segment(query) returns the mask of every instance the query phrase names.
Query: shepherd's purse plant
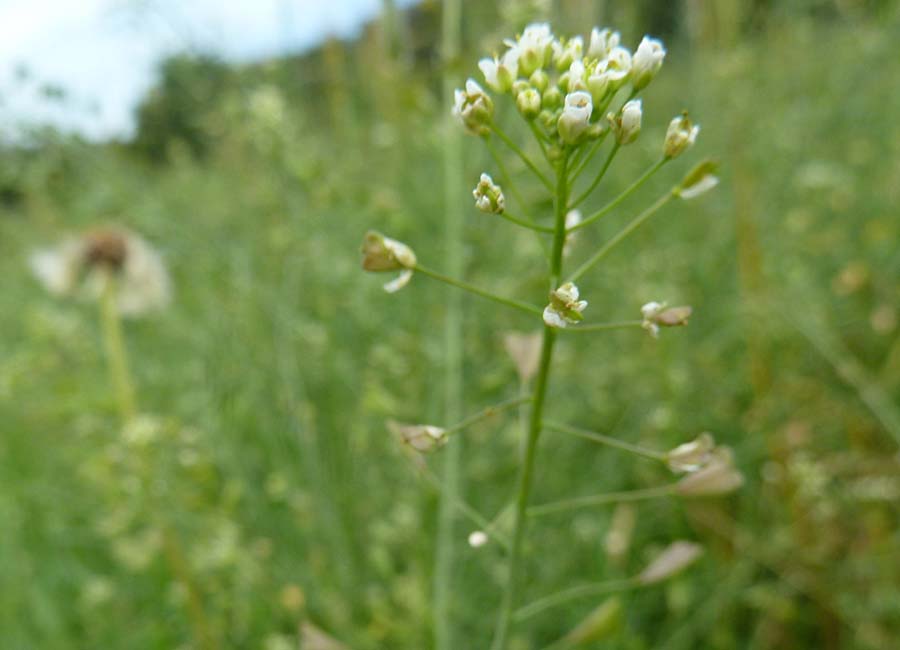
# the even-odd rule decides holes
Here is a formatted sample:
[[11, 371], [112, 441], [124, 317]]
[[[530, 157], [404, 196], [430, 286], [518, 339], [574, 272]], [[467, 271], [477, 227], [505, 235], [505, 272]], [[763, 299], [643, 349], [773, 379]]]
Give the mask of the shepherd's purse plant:
[[[391, 424], [391, 430], [418, 455], [436, 451], [451, 436], [485, 417], [525, 404], [529, 410], [509, 535], [465, 503], [458, 503], [461, 513], [476, 522], [480, 529], [468, 537], [473, 548], [494, 541], [506, 550], [507, 570], [492, 643], [493, 650], [507, 649], [513, 625], [549, 608], [577, 598], [657, 583], [685, 567], [699, 555], [699, 545], [677, 540], [641, 573], [630, 579], [579, 585], [523, 606], [519, 601], [526, 522], [551, 513], [603, 504], [675, 495], [686, 497], [728, 493], [741, 485], [742, 479], [727, 448], [717, 447], [708, 433], [664, 453], [550, 419], [546, 401], [557, 338], [571, 331], [588, 332], [641, 327], [656, 338], [662, 328], [687, 325], [692, 308], [648, 300], [635, 320], [619, 322], [593, 322], [578, 283], [610, 251], [672, 200], [690, 200], [713, 188], [718, 181], [714, 162], [699, 162], [682, 180], [643, 210], [573, 270], [564, 269], [572, 236], [608, 215], [662, 169], [694, 146], [700, 129], [685, 112], [671, 119], [657, 161], [608, 204], [584, 217], [579, 208], [597, 190], [618, 154], [640, 137], [643, 116], [641, 96], [659, 72], [667, 52], [660, 41], [645, 36], [633, 54], [621, 45], [618, 31], [594, 28], [588, 39], [555, 37], [548, 24], [531, 24], [514, 39], [505, 41], [505, 53], [478, 62], [489, 92], [471, 77], [455, 95], [453, 113], [467, 132], [483, 139], [497, 164], [501, 185], [487, 172], [481, 174], [473, 191], [475, 208], [535, 232], [547, 241], [546, 297], [540, 304], [498, 295], [422, 265], [410, 246], [373, 231], [366, 234], [363, 246], [363, 269], [375, 272], [400, 272], [384, 288], [392, 293], [406, 286], [416, 274], [428, 276], [529, 315], [543, 326], [531, 390], [451, 426]], [[538, 505], [530, 504], [539, 436], [545, 430], [586, 438], [614, 449], [666, 463], [673, 472], [686, 474], [677, 482], [630, 492], [610, 493]], [[553, 201], [553, 215], [531, 215], [523, 200], [511, 211], [507, 197], [520, 197], [497, 152], [498, 144], [508, 147]], [[537, 145], [522, 146], [498, 122], [495, 101], [510, 100]], [[591, 162], [603, 151], [602, 161], [596, 168]]]

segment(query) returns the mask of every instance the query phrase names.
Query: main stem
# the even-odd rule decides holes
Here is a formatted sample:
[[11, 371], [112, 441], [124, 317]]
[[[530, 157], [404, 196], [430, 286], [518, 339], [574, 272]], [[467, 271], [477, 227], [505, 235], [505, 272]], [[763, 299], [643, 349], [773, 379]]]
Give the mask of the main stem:
[[[491, 650], [506, 650], [516, 600], [528, 506], [534, 474], [537, 446], [541, 431], [543, 411], [550, 372], [556, 333], [555, 329], [545, 325], [544, 330], [539, 368], [537, 373], [525, 449], [519, 475], [514, 524], [510, 552], [506, 588], [504, 592]], [[569, 151], [566, 151], [557, 165], [555, 196], [555, 228], [551, 258], [550, 289], [555, 289], [561, 276], [563, 246], [565, 242], [565, 220], [569, 189], [567, 180]]]

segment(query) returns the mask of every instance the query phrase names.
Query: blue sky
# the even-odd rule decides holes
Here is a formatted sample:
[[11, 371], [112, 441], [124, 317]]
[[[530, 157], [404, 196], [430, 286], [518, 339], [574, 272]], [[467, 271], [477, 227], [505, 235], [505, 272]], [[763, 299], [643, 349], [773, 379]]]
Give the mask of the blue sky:
[[[310, 47], [328, 35], [350, 36], [380, 11], [381, 0], [0, 0], [0, 132], [13, 133], [22, 124], [46, 122], [94, 138], [128, 134], [133, 127], [132, 111], [137, 101], [152, 83], [155, 66], [163, 56], [186, 49], [217, 53], [230, 60], [247, 61]], [[70, 98], [64, 107], [46, 101], [39, 90], [46, 83], [67, 89]], [[27, 68], [28, 76], [24, 82], [16, 72]], [[416, 0], [399, 0], [398, 5], [409, 6]]]

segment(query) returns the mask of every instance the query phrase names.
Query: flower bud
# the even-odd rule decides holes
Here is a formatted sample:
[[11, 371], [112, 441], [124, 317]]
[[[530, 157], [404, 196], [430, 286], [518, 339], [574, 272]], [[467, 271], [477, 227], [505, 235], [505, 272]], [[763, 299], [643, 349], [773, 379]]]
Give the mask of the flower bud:
[[479, 84], [472, 79], [468, 79], [464, 90], [456, 89], [455, 94], [455, 101], [453, 109], [453, 113], [461, 122], [469, 133], [476, 135], [487, 135], [490, 131], [490, 125], [493, 115], [494, 108], [492, 100], [484, 91]]
[[587, 129], [593, 109], [591, 95], [585, 91], [577, 91], [566, 95], [564, 109], [559, 118], [557, 126], [560, 137], [566, 144], [575, 144]]
[[679, 186], [674, 192], [677, 197], [684, 199], [689, 199], [694, 198], [712, 189], [718, 184], [719, 180], [715, 173], [718, 167], [717, 163], [711, 160], [707, 160], [700, 163], [691, 170], [684, 178]]
[[498, 214], [502, 213], [505, 208], [505, 198], [499, 185], [495, 184], [492, 179], [488, 174], [482, 172], [479, 182], [473, 191], [473, 196], [476, 201], [476, 207], [480, 210], [487, 213]]
[[628, 144], [634, 141], [638, 136], [641, 130], [642, 114], [641, 100], [631, 100], [624, 105], [618, 115], [609, 114], [608, 119], [615, 134], [617, 141], [620, 145]]
[[743, 476], [733, 465], [733, 456], [728, 448], [716, 448], [713, 453], [713, 458], [701, 469], [682, 478], [675, 486], [675, 492], [683, 496], [711, 496], [727, 494], [734, 491], [742, 486], [744, 482]]
[[529, 78], [530, 84], [540, 92], [544, 92], [550, 83], [549, 75], [544, 70], [536, 70]]
[[644, 585], [654, 584], [665, 580], [675, 575], [689, 566], [702, 554], [703, 548], [698, 544], [686, 541], [677, 541], [672, 543], [657, 556], [641, 573], [638, 577], [638, 581]]
[[632, 82], [634, 90], [639, 90], [647, 86], [657, 74], [662, 65], [666, 52], [662, 44], [659, 40], [644, 36], [635, 53], [632, 60]]
[[496, 57], [480, 59], [478, 65], [484, 76], [487, 84], [494, 90], [498, 92], [504, 93], [510, 90], [514, 81], [516, 80], [518, 72], [518, 60], [520, 52], [518, 48], [511, 48], [500, 58]]
[[410, 247], [398, 241], [386, 237], [375, 231], [369, 231], [365, 236], [361, 251], [363, 255], [362, 266], [364, 270], [372, 272], [385, 272], [397, 270], [402, 270], [401, 274], [394, 280], [384, 285], [385, 292], [393, 293], [406, 286], [411, 278], [417, 261], [414, 253]]
[[553, 62], [557, 69], [562, 72], [570, 67], [573, 61], [580, 60], [583, 55], [583, 39], [579, 36], [565, 40], [553, 41], [552, 45], [553, 57]]
[[703, 432], [693, 441], [679, 445], [666, 454], [666, 460], [669, 467], [674, 473], [688, 473], [698, 471], [714, 458], [713, 451], [715, 447], [715, 443], [711, 434]]
[[489, 540], [489, 536], [485, 532], [480, 530], [476, 530], [469, 534], [467, 541], [470, 547], [475, 548], [479, 548], [485, 545]]
[[664, 153], [665, 157], [671, 159], [680, 155], [694, 144], [700, 129], [699, 125], [693, 125], [686, 111], [682, 115], [675, 118], [670, 122], [666, 135], [664, 143]]
[[692, 313], [692, 308], [689, 306], [681, 306], [668, 308], [665, 302], [659, 303], [654, 301], [646, 304], [641, 307], [641, 312], [643, 316], [643, 320], [642, 327], [648, 331], [654, 338], [658, 337], [660, 327], [671, 327], [687, 325], [689, 318]]
[[387, 425], [389, 430], [400, 438], [402, 442], [408, 445], [418, 452], [423, 453], [427, 453], [433, 451], [446, 443], [447, 437], [445, 429], [432, 425], [411, 425], [403, 424], [392, 421], [388, 421]]
[[569, 93], [588, 89], [585, 83], [586, 73], [585, 66], [581, 60], [574, 60], [565, 76], [566, 78], [564, 89]]
[[619, 32], [613, 32], [609, 29], [605, 29], [601, 30], [596, 27], [592, 29], [589, 43], [588, 52], [588, 56], [601, 60], [607, 58], [612, 50], [619, 45], [620, 40], [620, 36]]
[[516, 103], [518, 111], [528, 120], [533, 120], [539, 115], [541, 108], [541, 95], [535, 88], [528, 88], [520, 92], [516, 97]]
[[565, 328], [569, 324], [576, 324], [583, 319], [582, 313], [588, 304], [586, 300], [579, 300], [579, 290], [573, 283], [567, 282], [550, 293], [550, 301], [543, 313], [543, 319], [545, 324], [550, 327]]
[[563, 95], [559, 88], [554, 85], [550, 85], [542, 94], [542, 108], [552, 111], [563, 105]]

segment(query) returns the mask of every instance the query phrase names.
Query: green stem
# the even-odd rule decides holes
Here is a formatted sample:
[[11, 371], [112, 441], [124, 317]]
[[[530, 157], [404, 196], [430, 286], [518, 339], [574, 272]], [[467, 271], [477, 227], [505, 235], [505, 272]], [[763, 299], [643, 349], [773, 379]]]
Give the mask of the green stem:
[[[522, 559], [522, 549], [528, 512], [528, 506], [533, 479], [538, 441], [540, 437], [543, 413], [557, 329], [545, 326], [539, 366], [535, 384], [533, 401], [523, 459], [520, 468], [506, 586], [502, 599], [491, 650], [506, 650], [516, 598]], [[567, 166], [569, 152], [565, 151], [557, 167], [555, 202], [555, 229], [551, 261], [550, 284], [555, 287], [561, 273], [562, 251], [565, 241], [565, 218], [568, 199]]]
[[586, 439], [603, 444], [647, 458], [660, 461], [665, 462], [667, 457], [665, 453], [660, 452], [622, 441], [606, 435], [591, 431], [569, 426], [565, 424], [544, 420], [544, 427], [561, 433]]
[[[652, 166], [639, 178], [613, 201], [583, 220], [578, 224], [569, 229], [571, 231], [578, 230], [590, 224], [599, 219], [614, 209], [639, 188], [661, 168], [670, 158], [663, 158]], [[572, 206], [577, 205], [581, 199]], [[587, 198], [584, 194], [582, 198]]]
[[589, 332], [603, 331], [617, 329], [626, 329], [638, 327], [642, 327], [644, 321], [636, 320], [626, 321], [602, 323], [583, 325], [580, 324], [564, 330], [566, 332], [582, 333]]
[[[461, 473], [462, 439], [448, 442], [443, 460], [435, 560], [433, 589], [434, 603], [434, 646], [436, 650], [453, 650], [456, 646], [453, 611], [455, 542], [454, 515], [457, 510], [468, 516], [477, 513], [461, 500]], [[446, 258], [447, 268], [452, 275], [464, 275], [464, 259], [462, 229], [464, 217], [459, 199], [463, 190], [463, 164], [461, 135], [458, 129], [449, 128], [444, 130], [446, 135], [443, 158]], [[461, 293], [451, 292], [448, 296], [444, 335], [444, 352], [445, 364], [444, 381], [445, 417], [449, 420], [460, 418], [463, 391], [462, 370], [462, 314]], [[442, 42], [445, 61], [443, 80], [443, 92], [445, 105], [452, 100], [455, 84], [450, 63], [458, 56], [461, 39], [462, 21], [461, 0], [444, 0], [442, 14]]]
[[585, 507], [650, 499], [663, 497], [671, 495], [673, 488], [669, 485], [636, 490], [606, 493], [573, 498], [540, 505], [529, 509], [528, 514], [533, 518]]
[[508, 553], [510, 546], [510, 541], [503, 533], [499, 531], [495, 522], [490, 521], [473, 507], [456, 494], [452, 493], [447, 486], [443, 483], [430, 471], [426, 471], [422, 473], [426, 479], [442, 497], [442, 503], [446, 503], [453, 509], [458, 511], [491, 537]]
[[554, 229], [548, 226], [544, 226], [533, 223], [523, 218], [514, 216], [507, 211], [503, 211], [497, 215], [515, 224], [537, 232], [548, 233], [553, 233]]
[[543, 311], [539, 308], [517, 300], [496, 295], [472, 285], [442, 274], [417, 264], [413, 269], [416, 271], [437, 280], [464, 290], [479, 296], [519, 310], [534, 315], [541, 315]]
[[454, 425], [444, 430], [445, 435], [449, 435], [456, 432], [463, 430], [481, 421], [531, 401], [531, 395], [527, 395], [509, 399], [484, 409], [478, 412]]
[[601, 595], [612, 592], [624, 591], [639, 587], [641, 583], [635, 578], [627, 578], [625, 579], [608, 581], [576, 586], [539, 599], [517, 610], [514, 616], [517, 621], [523, 620], [546, 610], [573, 600], [585, 597]]
[[569, 281], [574, 282], [601, 260], [611, 250], [635, 230], [639, 227], [651, 216], [660, 209], [667, 203], [675, 197], [674, 191], [669, 191], [643, 212], [636, 217], [603, 246], [590, 258], [584, 263], [570, 276]]
[[591, 184], [569, 207], [569, 209], [573, 209], [586, 200], [599, 184], [605, 175], [621, 145], [617, 142], [612, 148], [599, 172]]
[[541, 132], [533, 120], [530, 120], [528, 124], [541, 150], [545, 160], [550, 161], [546, 144], [548, 139]]
[[601, 134], [593, 145], [590, 151], [573, 172], [571, 173], [569, 181], [570, 186], [573, 185], [590, 162], [605, 140], [607, 135], [611, 131], [608, 129]]
[[516, 153], [523, 162], [535, 175], [544, 185], [550, 192], [554, 192], [554, 188], [552, 184], [547, 178], [514, 141], [499, 128], [496, 124], [492, 124], [491, 129], [512, 151]]
[[136, 402], [122, 330], [120, 317], [117, 305], [115, 279], [112, 274], [108, 274], [105, 280], [105, 284], [100, 302], [101, 320], [111, 383], [116, 396], [118, 408], [123, 426], [128, 423], [136, 416]]
[[522, 210], [527, 213], [527, 209], [528, 205], [518, 190], [504, 162], [502, 157], [496, 149], [490, 137], [483, 137], [484, 141], [492, 158], [497, 166], [501, 174], [502, 186], [507, 189], [519, 205]]

